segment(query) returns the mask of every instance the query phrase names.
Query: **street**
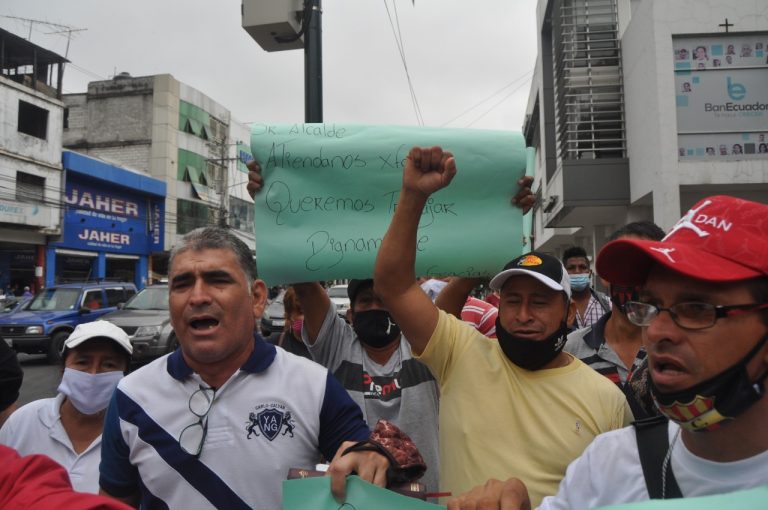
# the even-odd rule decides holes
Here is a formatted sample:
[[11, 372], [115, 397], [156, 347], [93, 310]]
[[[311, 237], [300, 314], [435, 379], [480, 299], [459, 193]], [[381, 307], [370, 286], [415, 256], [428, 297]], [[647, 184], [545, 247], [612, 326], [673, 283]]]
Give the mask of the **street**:
[[56, 395], [56, 390], [61, 379], [62, 369], [61, 364], [47, 364], [45, 355], [31, 355], [19, 353], [18, 358], [19, 362], [24, 373], [23, 381], [18, 402], [19, 407], [32, 401], [43, 398], [52, 397]]

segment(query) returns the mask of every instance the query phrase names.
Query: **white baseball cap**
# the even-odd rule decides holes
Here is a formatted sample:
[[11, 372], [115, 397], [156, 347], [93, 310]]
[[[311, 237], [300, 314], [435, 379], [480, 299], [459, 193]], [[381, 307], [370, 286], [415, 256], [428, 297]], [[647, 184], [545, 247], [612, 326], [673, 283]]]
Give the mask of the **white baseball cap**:
[[130, 355], [132, 355], [133, 349], [129, 337], [124, 330], [110, 322], [101, 320], [91, 322], [78, 325], [64, 343], [64, 349], [72, 349], [93, 338], [106, 338], [115, 342]]

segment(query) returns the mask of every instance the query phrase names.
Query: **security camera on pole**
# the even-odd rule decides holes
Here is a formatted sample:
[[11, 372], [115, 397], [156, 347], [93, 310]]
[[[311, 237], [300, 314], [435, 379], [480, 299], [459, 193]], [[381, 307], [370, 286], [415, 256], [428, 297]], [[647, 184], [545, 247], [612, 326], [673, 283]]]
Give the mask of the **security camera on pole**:
[[305, 57], [305, 123], [318, 123], [323, 121], [322, 106], [322, 71], [321, 0], [243, 0], [242, 9], [242, 26], [265, 51], [280, 51], [304, 48]]

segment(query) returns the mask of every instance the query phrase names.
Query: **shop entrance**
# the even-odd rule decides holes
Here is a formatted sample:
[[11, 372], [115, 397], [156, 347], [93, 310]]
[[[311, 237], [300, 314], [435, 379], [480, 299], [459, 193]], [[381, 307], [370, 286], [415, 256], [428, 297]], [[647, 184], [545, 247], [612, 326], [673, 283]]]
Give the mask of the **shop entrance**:
[[92, 257], [83, 256], [58, 253], [56, 257], [56, 274], [54, 280], [55, 283], [80, 282], [91, 280], [95, 274], [95, 266], [96, 254]]
[[106, 262], [105, 279], [113, 281], [134, 282], [136, 278], [136, 268], [138, 257], [132, 257], [108, 255], [106, 257]]
[[3, 243], [0, 247], [0, 294], [8, 293], [20, 296], [25, 286], [34, 289], [35, 276], [34, 275], [36, 247], [29, 245]]

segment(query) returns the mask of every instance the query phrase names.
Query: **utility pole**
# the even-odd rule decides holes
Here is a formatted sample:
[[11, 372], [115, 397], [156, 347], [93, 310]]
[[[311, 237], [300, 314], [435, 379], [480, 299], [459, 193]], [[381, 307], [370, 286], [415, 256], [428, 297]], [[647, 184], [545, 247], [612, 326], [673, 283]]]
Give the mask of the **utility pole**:
[[[323, 121], [322, 72], [322, 0], [303, 0], [300, 5], [298, 0], [242, 0], [242, 17], [243, 27], [266, 52], [283, 51], [303, 48], [305, 57], [304, 67], [305, 73], [305, 122], [318, 123]], [[301, 10], [296, 9], [301, 5]]]
[[309, 25], [306, 29], [304, 50], [305, 60], [305, 123], [323, 123], [322, 65], [322, 15], [321, 0], [304, 0], [311, 4], [311, 13]]

